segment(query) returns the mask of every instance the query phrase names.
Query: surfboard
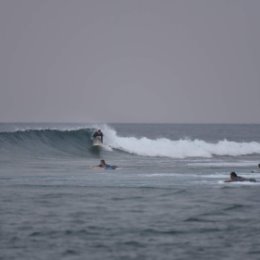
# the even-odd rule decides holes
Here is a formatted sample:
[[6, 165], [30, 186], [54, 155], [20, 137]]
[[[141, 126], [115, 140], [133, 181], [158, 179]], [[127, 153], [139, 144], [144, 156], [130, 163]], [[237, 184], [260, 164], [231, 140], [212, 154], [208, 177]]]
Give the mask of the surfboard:
[[93, 140], [92, 145], [95, 146], [102, 146], [101, 138], [98, 136], [99, 137], [95, 137]]
[[92, 167], [92, 169], [99, 170], [99, 171], [106, 170], [115, 170], [119, 167], [115, 165], [106, 165], [105, 167], [101, 167], [97, 166]]
[[105, 169], [110, 170], [114, 170], [119, 167], [116, 166], [114, 165], [106, 165]]

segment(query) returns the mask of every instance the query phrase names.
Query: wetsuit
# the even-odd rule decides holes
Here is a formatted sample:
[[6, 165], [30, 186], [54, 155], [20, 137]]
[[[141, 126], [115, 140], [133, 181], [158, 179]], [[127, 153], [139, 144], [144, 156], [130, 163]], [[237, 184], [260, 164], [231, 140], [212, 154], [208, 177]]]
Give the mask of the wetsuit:
[[103, 143], [103, 134], [100, 130], [100, 132], [96, 131], [93, 135], [93, 138], [100, 137], [101, 142]]

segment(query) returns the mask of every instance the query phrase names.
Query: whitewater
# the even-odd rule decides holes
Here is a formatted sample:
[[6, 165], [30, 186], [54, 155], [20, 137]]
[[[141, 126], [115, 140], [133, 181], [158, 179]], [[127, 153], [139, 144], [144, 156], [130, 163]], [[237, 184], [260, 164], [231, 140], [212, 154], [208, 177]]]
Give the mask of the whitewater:
[[135, 154], [142, 156], [156, 156], [176, 158], [199, 157], [209, 158], [215, 155], [227, 155], [234, 156], [252, 154], [256, 153], [260, 154], [260, 143], [255, 141], [249, 142], [239, 142], [229, 141], [225, 139], [212, 143], [197, 139], [192, 140], [187, 138], [187, 139], [172, 140], [165, 138], [150, 139], [146, 137], [137, 138], [135, 137], [120, 137], [115, 130], [104, 126], [104, 131], [107, 137], [106, 144], [114, 148], [130, 153]]

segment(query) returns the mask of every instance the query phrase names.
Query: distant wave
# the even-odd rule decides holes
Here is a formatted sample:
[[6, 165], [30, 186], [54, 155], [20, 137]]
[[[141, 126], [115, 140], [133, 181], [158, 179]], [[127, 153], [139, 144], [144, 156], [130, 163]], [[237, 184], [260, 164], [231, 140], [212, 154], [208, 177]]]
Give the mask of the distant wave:
[[[107, 125], [103, 125], [101, 128], [104, 133], [104, 145], [111, 147], [110, 151], [117, 154], [121, 152], [143, 156], [159, 157], [182, 158], [196, 157], [209, 158], [215, 156], [236, 156], [254, 154], [260, 154], [260, 143], [256, 142], [237, 142], [225, 140], [220, 140], [214, 143], [207, 142], [203, 140], [195, 139], [194, 140], [188, 139], [171, 140], [166, 138], [151, 139], [144, 137], [139, 138], [130, 136], [126, 137], [119, 136], [114, 129]], [[6, 154], [21, 153], [29, 155], [50, 155], [54, 153], [60, 155], [87, 157], [94, 155], [91, 150], [92, 145], [91, 141], [91, 137], [95, 127], [91, 128], [67, 129], [31, 129], [8, 132], [0, 132], [0, 150], [1, 154]]]

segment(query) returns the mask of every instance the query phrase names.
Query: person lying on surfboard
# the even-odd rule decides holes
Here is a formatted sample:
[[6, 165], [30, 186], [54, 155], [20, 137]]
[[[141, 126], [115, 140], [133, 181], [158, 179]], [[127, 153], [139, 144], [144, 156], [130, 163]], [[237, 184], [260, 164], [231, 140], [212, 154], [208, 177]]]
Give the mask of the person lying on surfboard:
[[93, 137], [94, 139], [98, 137], [98, 139], [99, 137], [102, 144], [103, 142], [103, 134], [101, 130], [99, 128], [98, 130], [94, 132]]
[[100, 160], [100, 164], [96, 167], [107, 169], [116, 169], [117, 167], [118, 166], [106, 164], [105, 160]]
[[257, 181], [253, 178], [245, 178], [237, 175], [235, 172], [231, 172], [230, 175], [230, 179], [224, 181], [227, 182], [242, 182], [244, 181], [255, 182]]

